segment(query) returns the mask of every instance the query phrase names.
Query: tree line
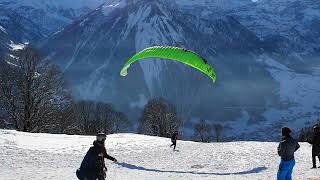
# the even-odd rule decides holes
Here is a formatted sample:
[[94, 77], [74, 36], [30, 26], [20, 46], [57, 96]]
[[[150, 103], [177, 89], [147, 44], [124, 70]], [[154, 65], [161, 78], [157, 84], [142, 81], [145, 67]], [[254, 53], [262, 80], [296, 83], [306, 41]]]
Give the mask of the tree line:
[[37, 49], [30, 47], [26, 47], [20, 50], [13, 51], [7, 56], [0, 60], [0, 113], [3, 117], [0, 117], [0, 127], [5, 128], [10, 128], [26, 132], [34, 132], [80, 134], [94, 134], [98, 131], [104, 131], [110, 133], [126, 132], [130, 128], [130, 124], [125, 114], [115, 110], [111, 104], [89, 101], [76, 101], [72, 98], [70, 89], [64, 78], [63, 73], [57, 65], [50, 63], [50, 60], [41, 55]]
[[[144, 134], [163, 137], [170, 137], [173, 132], [177, 130], [181, 127], [182, 121], [179, 117], [176, 110], [175, 106], [164, 99], [165, 98], [155, 98], [150, 100], [145, 106], [142, 117], [141, 116], [140, 122], [139, 133]], [[200, 118], [199, 122], [195, 123], [193, 130], [194, 134], [192, 140], [200, 142], [210, 142], [214, 141], [219, 142], [223, 141], [223, 135], [224, 125], [216, 123], [211, 123]]]
[[[132, 130], [133, 125], [124, 112], [116, 111], [112, 104], [108, 103], [85, 100], [75, 101], [68, 86], [63, 73], [57, 65], [52, 64], [50, 60], [42, 55], [37, 49], [26, 46], [24, 49], [12, 51], [5, 57], [0, 59], [0, 128], [8, 128], [15, 129], [19, 131], [39, 133], [56, 133], [77, 134], [92, 135], [99, 131], [102, 131], [108, 134], [126, 132]], [[145, 106], [139, 120], [138, 133], [155, 136], [168, 137], [175, 131], [181, 127], [182, 122], [177, 113], [176, 107], [163, 98], [159, 97], [150, 100]], [[221, 141], [223, 126], [218, 124], [211, 124], [201, 119], [194, 127], [194, 140], [204, 142], [217, 141]], [[213, 131], [216, 135], [214, 139]]]

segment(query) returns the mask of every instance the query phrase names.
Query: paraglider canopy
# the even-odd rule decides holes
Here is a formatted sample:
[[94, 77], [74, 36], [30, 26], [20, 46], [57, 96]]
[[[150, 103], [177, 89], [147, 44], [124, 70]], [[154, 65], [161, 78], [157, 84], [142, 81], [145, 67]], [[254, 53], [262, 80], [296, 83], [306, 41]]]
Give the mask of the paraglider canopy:
[[207, 60], [206, 60], [195, 52], [181, 48], [169, 46], [154, 46], [145, 49], [136, 54], [128, 60], [128, 61], [123, 67], [120, 72], [121, 77], [122, 76], [126, 76], [127, 74], [127, 70], [130, 66], [133, 63], [137, 61], [149, 58], [157, 58], [173, 60], [178, 61], [185, 64], [197, 69], [205, 74], [210, 77], [215, 83], [216, 79], [216, 74], [214, 70], [211, 65], [207, 63]]

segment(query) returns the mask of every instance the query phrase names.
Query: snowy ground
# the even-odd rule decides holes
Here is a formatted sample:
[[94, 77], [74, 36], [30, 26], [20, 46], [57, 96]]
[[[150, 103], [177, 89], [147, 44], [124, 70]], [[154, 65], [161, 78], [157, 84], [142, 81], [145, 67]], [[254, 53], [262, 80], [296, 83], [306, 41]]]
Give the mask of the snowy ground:
[[[200, 179], [209, 180], [217, 179], [221, 180], [234, 179], [240, 180], [263, 179], [275, 179], [278, 166], [279, 158], [276, 153], [277, 143], [269, 142], [238, 142], [205, 144], [185, 141], [178, 141], [178, 151], [174, 152], [169, 148], [170, 140], [165, 138], [152, 137], [132, 134], [117, 134], [113, 135], [108, 135], [106, 145], [108, 153], [118, 159], [118, 164], [108, 161], [106, 164], [108, 168], [107, 179], [120, 180], [162, 180], [179, 179], [183, 180]], [[0, 130], [0, 180], [67, 180], [76, 180], [75, 171], [80, 165], [84, 155], [94, 140], [93, 136], [79, 136], [23, 133], [14, 131], [4, 130]], [[294, 170], [294, 179], [298, 180], [320, 177], [320, 169], [310, 169], [311, 165], [311, 147], [305, 143], [301, 143], [301, 147], [296, 154], [296, 158], [297, 164]]]

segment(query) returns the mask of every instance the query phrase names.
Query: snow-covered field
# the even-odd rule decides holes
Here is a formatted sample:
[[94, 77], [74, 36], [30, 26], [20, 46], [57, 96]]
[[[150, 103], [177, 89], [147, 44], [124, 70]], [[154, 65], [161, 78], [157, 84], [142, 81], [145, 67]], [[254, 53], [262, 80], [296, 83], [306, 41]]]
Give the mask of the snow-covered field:
[[[107, 136], [106, 146], [109, 154], [117, 158], [120, 163], [114, 163], [108, 160], [106, 164], [108, 168], [107, 179], [120, 180], [163, 180], [178, 179], [185, 180], [192, 179], [196, 180], [231, 179], [243, 180], [260, 179], [276, 179], [276, 174], [278, 166], [279, 158], [276, 153], [277, 143], [271, 142], [237, 142], [204, 144], [200, 143], [183, 141], [178, 141], [177, 151], [173, 152], [169, 147], [170, 143], [170, 139], [132, 134], [116, 134]], [[83, 157], [95, 138], [92, 136], [80, 136], [24, 133], [10, 130], [0, 130], [0, 180], [7, 180], [70, 180], [77, 179], [75, 175], [75, 170], [79, 167]], [[311, 178], [320, 178], [320, 169], [310, 169], [311, 165], [311, 147], [305, 143], [301, 143], [301, 148], [297, 151], [296, 156], [297, 165], [294, 170], [294, 179], [299, 180]]]

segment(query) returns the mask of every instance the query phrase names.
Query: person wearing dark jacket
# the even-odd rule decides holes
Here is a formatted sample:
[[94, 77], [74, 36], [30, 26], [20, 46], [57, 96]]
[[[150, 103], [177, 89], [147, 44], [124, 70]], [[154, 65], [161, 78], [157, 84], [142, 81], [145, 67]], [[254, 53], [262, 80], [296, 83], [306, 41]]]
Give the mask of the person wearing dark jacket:
[[278, 150], [278, 154], [281, 158], [281, 162], [280, 163], [278, 172], [277, 176], [277, 180], [292, 180], [292, 174], [293, 168], [295, 164], [294, 154], [300, 147], [300, 146], [296, 140], [291, 137], [290, 132], [291, 134], [291, 129], [287, 127], [283, 127], [282, 130], [282, 138], [283, 140], [279, 143]]
[[171, 137], [171, 141], [173, 143], [170, 145], [170, 149], [173, 145], [174, 146], [173, 150], [177, 149], [176, 148], [176, 144], [178, 137], [178, 131], [175, 131]]
[[[316, 159], [317, 155], [320, 162], [320, 126], [314, 126], [313, 129], [313, 135], [312, 139], [308, 140], [308, 143], [312, 144], [312, 159], [313, 167], [311, 168], [316, 168]], [[320, 166], [319, 167], [320, 169]]]
[[84, 158], [81, 164], [80, 169], [78, 169], [76, 173], [78, 178], [81, 180], [105, 180], [106, 174], [105, 175], [106, 170], [105, 163], [104, 159], [106, 158], [115, 162], [117, 162], [117, 160], [113, 157], [107, 154], [105, 146], [106, 135], [103, 133], [98, 133], [96, 138], [98, 138], [93, 142], [93, 146], [89, 149]]

